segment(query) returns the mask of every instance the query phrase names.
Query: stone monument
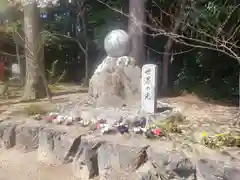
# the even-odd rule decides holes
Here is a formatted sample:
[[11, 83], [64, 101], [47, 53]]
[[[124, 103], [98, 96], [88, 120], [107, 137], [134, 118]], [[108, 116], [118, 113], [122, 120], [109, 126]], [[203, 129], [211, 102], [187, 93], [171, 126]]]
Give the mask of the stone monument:
[[157, 76], [158, 78], [157, 71], [157, 65], [153, 64], [147, 64], [142, 67], [142, 73], [141, 90], [142, 88], [141, 95], [141, 107], [142, 111], [149, 113], [156, 113], [157, 101]]
[[96, 106], [110, 106], [117, 107], [138, 101], [140, 101], [141, 87], [141, 69], [135, 64], [135, 59], [129, 56], [131, 44], [130, 38], [126, 32], [122, 30], [113, 30], [107, 35], [104, 41], [104, 46], [107, 56], [102, 62], [96, 69], [93, 75], [90, 80], [89, 87], [89, 96], [93, 99]]

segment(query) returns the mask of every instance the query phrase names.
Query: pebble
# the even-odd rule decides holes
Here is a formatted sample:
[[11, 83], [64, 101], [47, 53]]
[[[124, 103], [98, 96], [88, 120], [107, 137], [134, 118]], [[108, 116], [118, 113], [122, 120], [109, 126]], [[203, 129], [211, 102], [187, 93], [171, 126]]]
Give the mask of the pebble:
[[146, 138], [147, 138], [151, 139], [155, 137], [155, 136], [151, 130], [147, 130], [144, 134]]
[[145, 127], [146, 125], [146, 119], [143, 117], [139, 117], [141, 118], [137, 119], [133, 122], [133, 126], [136, 127]]

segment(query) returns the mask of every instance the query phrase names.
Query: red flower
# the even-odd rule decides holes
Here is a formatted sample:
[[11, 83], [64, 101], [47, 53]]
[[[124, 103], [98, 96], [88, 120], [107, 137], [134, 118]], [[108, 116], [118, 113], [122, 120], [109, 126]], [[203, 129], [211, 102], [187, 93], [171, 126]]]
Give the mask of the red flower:
[[161, 129], [160, 128], [156, 128], [152, 130], [152, 131], [154, 135], [159, 136], [161, 135]]

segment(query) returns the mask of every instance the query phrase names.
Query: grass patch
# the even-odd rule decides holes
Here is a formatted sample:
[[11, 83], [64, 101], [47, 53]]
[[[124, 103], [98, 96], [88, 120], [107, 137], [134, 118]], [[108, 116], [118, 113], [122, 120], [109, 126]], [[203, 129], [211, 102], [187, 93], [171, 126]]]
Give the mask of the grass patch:
[[161, 129], [162, 134], [165, 136], [166, 136], [171, 133], [176, 133], [181, 134], [182, 132], [181, 128], [179, 126], [176, 122], [155, 122], [155, 123], [148, 126], [147, 128], [152, 129], [156, 128], [156, 127]]
[[43, 115], [47, 113], [46, 109], [44, 109], [41, 105], [31, 104], [32, 105], [28, 105], [28, 106], [24, 108], [24, 111], [27, 115], [32, 116], [38, 114]]
[[179, 123], [183, 122], [185, 119], [185, 118], [181, 113], [177, 112], [175, 113], [173, 113], [167, 117], [161, 120], [157, 120], [152, 123], [151, 125], [147, 126], [147, 128], [152, 129], [158, 127], [156, 128], [160, 128], [162, 133], [167, 136], [170, 133], [178, 133], [178, 134], [182, 133], [182, 131], [180, 127], [179, 128]]
[[213, 136], [207, 136], [207, 135], [204, 131], [202, 134], [201, 144], [209, 148], [214, 149], [218, 149], [224, 147], [239, 147], [240, 149], [240, 133], [234, 133], [228, 132], [230, 133], [224, 133], [216, 134]]
[[50, 91], [54, 92], [52, 91], [59, 91], [63, 90], [63, 88], [57, 85], [48, 85], [48, 89], [49, 87]]

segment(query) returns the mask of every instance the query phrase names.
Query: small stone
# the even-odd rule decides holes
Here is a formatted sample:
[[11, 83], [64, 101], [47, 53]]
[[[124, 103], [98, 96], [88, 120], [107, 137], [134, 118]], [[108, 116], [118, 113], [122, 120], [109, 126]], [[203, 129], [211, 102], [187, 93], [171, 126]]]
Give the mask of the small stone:
[[150, 139], [155, 137], [155, 136], [151, 130], [148, 130], [143, 134], [147, 137], [145, 138], [149, 138]]
[[145, 127], [146, 125], [146, 121], [145, 117], [139, 117], [141, 118], [136, 117], [136, 118], [132, 124], [134, 127]]
[[91, 124], [89, 127], [89, 130], [93, 131], [97, 130], [97, 128], [95, 124]]
[[79, 117], [75, 117], [74, 121], [80, 122], [81, 120], [81, 118]]

